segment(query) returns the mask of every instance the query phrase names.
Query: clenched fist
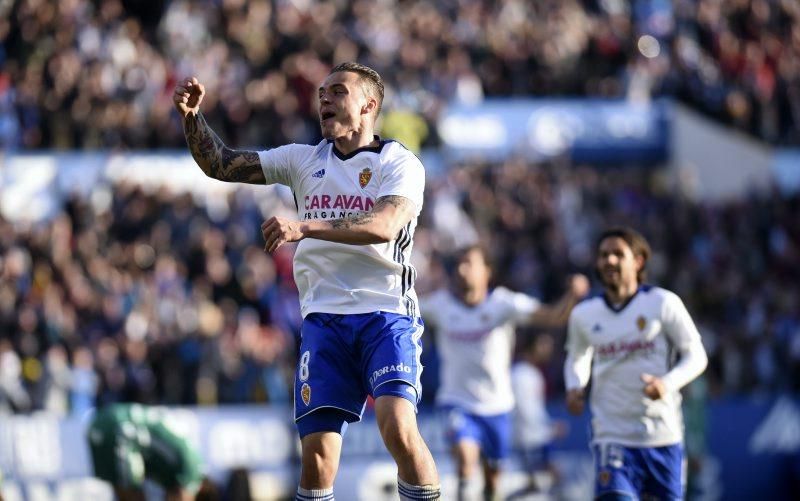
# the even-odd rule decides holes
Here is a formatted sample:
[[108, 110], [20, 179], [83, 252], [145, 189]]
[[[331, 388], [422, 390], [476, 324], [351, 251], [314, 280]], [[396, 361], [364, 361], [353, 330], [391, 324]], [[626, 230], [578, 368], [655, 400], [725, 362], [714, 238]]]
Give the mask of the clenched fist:
[[193, 77], [180, 82], [176, 85], [173, 100], [176, 108], [184, 118], [190, 114], [197, 115], [201, 103], [205, 93], [204, 86], [198, 82], [197, 78]]
[[578, 299], [583, 298], [590, 290], [590, 283], [588, 278], [582, 274], [574, 274], [569, 277], [568, 286], [568, 293]]
[[569, 412], [574, 415], [579, 415], [583, 413], [585, 405], [585, 389], [571, 389], [567, 391], [566, 398], [566, 404]]
[[284, 243], [302, 240], [305, 236], [303, 222], [291, 220], [275, 216], [262, 223], [261, 228], [265, 243], [264, 250], [271, 253], [278, 249]]

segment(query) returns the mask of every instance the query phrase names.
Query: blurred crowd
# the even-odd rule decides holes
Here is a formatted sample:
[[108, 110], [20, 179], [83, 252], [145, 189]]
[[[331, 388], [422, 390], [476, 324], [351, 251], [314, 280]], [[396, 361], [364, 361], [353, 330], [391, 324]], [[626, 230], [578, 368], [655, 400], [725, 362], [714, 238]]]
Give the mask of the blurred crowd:
[[142, 148], [181, 147], [184, 141], [176, 114], [172, 112], [171, 96], [176, 80], [195, 74], [208, 89], [203, 108], [209, 122], [229, 144], [240, 146], [272, 146], [288, 142], [313, 143], [318, 139], [315, 90], [333, 63], [356, 59], [381, 71], [389, 87], [384, 132], [401, 138], [414, 151], [420, 145], [437, 145], [435, 123], [442, 109], [451, 101], [480, 102], [484, 97], [582, 95], [646, 100], [661, 95], [675, 96], [714, 117], [771, 142], [782, 144], [800, 144], [800, 4], [795, 0], [507, 0], [376, 0], [276, 0], [140, 1], [129, 0], [7, 0], [0, 5], [0, 145], [16, 148]]
[[206, 209], [195, 204], [190, 195], [174, 195], [164, 190], [150, 194], [132, 185], [116, 185], [111, 204], [72, 197], [58, 216], [46, 224], [21, 229], [0, 218], [0, 354], [0, 409], [19, 411], [46, 409], [56, 413], [81, 412], [96, 404], [123, 401], [174, 404], [203, 404], [289, 401], [294, 362], [294, 339], [300, 324], [298, 296], [291, 274], [291, 250], [267, 256], [258, 244], [260, 215], [254, 203], [241, 202], [242, 194], [232, 194], [225, 224], [215, 224]]
[[[263, 216], [253, 194], [265, 191], [234, 190], [227, 196], [225, 217], [214, 216], [190, 195], [120, 183], [104, 195], [70, 198], [56, 217], [46, 223], [27, 226], [0, 220], [0, 413], [44, 409], [61, 414], [83, 411], [94, 404], [120, 401], [209, 405], [239, 402], [289, 402], [300, 318], [297, 292], [291, 274], [292, 247], [288, 245], [272, 256], [263, 252], [259, 226]], [[518, 159], [498, 164], [463, 164], [430, 182], [413, 258], [419, 272], [418, 289], [423, 294], [447, 282], [447, 258], [454, 249], [480, 238], [492, 252], [494, 282], [550, 300], [561, 294], [567, 274], [577, 271], [592, 273], [593, 238], [608, 224], [627, 223], [643, 231], [656, 251], [649, 265], [650, 281], [674, 290], [685, 300], [699, 327], [711, 361], [705, 378], [712, 395], [800, 390], [800, 219], [800, 197], [776, 193], [717, 204], [693, 202], [661, 170], [603, 169], [557, 163], [534, 164]], [[434, 335], [425, 338], [425, 402], [429, 404], [436, 390], [437, 361]], [[560, 395], [563, 357], [557, 357], [544, 369], [552, 396]], [[560, 346], [565, 332], [554, 332]], [[520, 336], [539, 334], [522, 329]]]

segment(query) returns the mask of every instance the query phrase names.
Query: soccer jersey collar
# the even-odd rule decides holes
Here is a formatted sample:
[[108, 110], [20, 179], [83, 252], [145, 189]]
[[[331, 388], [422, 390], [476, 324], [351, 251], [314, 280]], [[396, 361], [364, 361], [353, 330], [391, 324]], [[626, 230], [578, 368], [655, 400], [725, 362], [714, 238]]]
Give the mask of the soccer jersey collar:
[[378, 141], [378, 146], [367, 146], [359, 148], [347, 154], [340, 152], [336, 146], [334, 140], [330, 139], [327, 140], [332, 146], [333, 151], [336, 157], [343, 161], [352, 158], [359, 153], [364, 152], [380, 153], [387, 142], [391, 142], [387, 140], [382, 140], [379, 135], [374, 135], [374, 140]]
[[610, 302], [606, 294], [602, 294], [603, 301], [604, 301], [607, 307], [616, 313], [620, 313], [636, 298], [639, 293], [643, 291], [646, 292], [652, 288], [651, 286], [643, 284], [638, 287], [635, 293], [622, 303], [618, 305], [614, 305], [614, 304]]

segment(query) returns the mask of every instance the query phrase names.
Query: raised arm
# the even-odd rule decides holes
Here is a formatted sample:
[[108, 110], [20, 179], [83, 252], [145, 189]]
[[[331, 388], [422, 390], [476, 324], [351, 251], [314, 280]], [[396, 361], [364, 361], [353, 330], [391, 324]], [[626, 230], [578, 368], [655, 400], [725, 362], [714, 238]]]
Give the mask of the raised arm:
[[542, 304], [535, 310], [530, 319], [530, 322], [536, 325], [554, 328], [566, 325], [571, 311], [575, 304], [583, 298], [589, 291], [590, 286], [588, 278], [584, 275], [580, 274], [576, 274], [569, 277], [567, 290], [564, 294], [557, 302], [550, 304]]
[[286, 242], [298, 241], [307, 238], [312, 238], [353, 245], [367, 245], [388, 242], [396, 238], [402, 228], [407, 225], [416, 214], [415, 204], [406, 197], [394, 195], [379, 197], [370, 211], [350, 217], [325, 221], [318, 220], [306, 221], [294, 221], [279, 217], [273, 217], [262, 224], [262, 232], [266, 241], [265, 250], [272, 252]]
[[258, 153], [254, 151], [236, 150], [227, 147], [212, 129], [208, 125], [200, 111], [200, 104], [205, 94], [204, 86], [194, 77], [177, 84], [173, 98], [175, 106], [182, 118], [184, 132], [189, 149], [194, 159], [205, 174], [209, 177], [228, 182], [238, 182], [254, 184], [264, 184], [266, 180], [263, 173]]

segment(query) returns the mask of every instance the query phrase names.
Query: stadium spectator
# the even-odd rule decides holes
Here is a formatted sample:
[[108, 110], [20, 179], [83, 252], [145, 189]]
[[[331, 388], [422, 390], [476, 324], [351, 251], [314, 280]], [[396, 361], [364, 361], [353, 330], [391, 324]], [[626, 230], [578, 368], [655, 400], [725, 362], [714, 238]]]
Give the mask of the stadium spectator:
[[205, 104], [209, 123], [237, 144], [316, 143], [314, 88], [334, 63], [359, 59], [392, 77], [387, 83], [398, 103], [416, 110], [424, 121], [407, 132], [435, 145], [434, 134], [425, 139], [424, 129], [432, 130], [441, 109], [452, 99], [475, 103], [485, 96], [578, 95], [648, 99], [662, 95], [675, 96], [710, 115], [772, 142], [797, 144], [800, 139], [800, 8], [795, 0], [712, 0], [665, 2], [606, 2], [577, 0], [441, 2], [371, 4], [365, 1], [339, 2], [321, 5], [315, 2], [227, 1], [198, 3], [181, 0], [158, 2], [17, 0], [0, 5], [0, 110], [12, 111], [0, 115], [0, 144], [24, 148], [181, 147], [183, 139], [179, 122], [165, 111], [178, 75], [199, 74], [213, 97]]

